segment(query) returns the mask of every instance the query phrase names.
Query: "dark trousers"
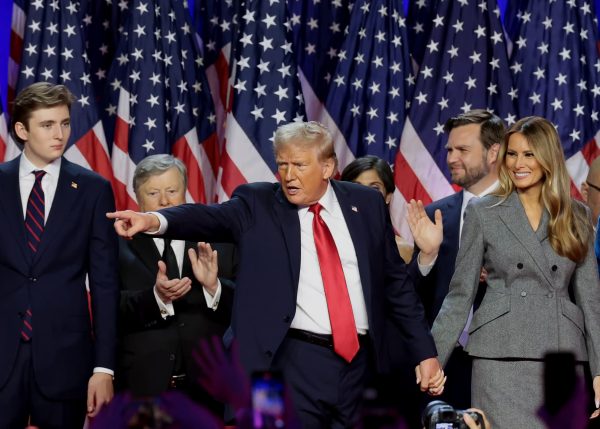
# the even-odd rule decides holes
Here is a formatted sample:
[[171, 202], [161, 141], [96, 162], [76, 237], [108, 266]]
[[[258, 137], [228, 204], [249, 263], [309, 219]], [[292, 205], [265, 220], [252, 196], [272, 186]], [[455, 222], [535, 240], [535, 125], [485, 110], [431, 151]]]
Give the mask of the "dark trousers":
[[86, 397], [74, 400], [64, 401], [54, 400], [43, 395], [38, 388], [34, 375], [32, 357], [32, 343], [20, 343], [19, 349], [13, 371], [8, 381], [0, 390], [0, 429], [23, 429], [29, 424], [37, 426], [41, 429], [82, 429], [85, 420], [86, 410]]
[[273, 364], [273, 368], [281, 370], [302, 428], [307, 429], [322, 429], [329, 428], [336, 429], [353, 427], [356, 422], [363, 392], [366, 382], [370, 353], [368, 345], [363, 345], [351, 363], [346, 362], [329, 348], [288, 337], [284, 341], [276, 355]]

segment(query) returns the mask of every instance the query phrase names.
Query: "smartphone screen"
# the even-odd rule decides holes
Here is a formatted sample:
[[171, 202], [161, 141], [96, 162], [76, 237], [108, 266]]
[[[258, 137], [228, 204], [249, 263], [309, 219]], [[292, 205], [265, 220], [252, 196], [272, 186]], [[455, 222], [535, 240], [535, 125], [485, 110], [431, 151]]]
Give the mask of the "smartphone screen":
[[252, 378], [252, 398], [253, 420], [253, 427], [257, 429], [279, 429], [285, 427], [284, 420], [284, 385], [281, 373], [273, 371], [263, 371], [253, 373]]

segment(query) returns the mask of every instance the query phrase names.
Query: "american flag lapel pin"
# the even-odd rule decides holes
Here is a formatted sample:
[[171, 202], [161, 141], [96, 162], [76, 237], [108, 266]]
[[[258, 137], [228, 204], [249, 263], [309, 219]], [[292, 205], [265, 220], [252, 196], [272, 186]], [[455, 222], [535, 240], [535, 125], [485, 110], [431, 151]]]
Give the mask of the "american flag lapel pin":
[[351, 210], [355, 212], [358, 212], [358, 208], [355, 206], [351, 206]]
[[79, 188], [78, 187], [78, 184], [75, 182], [71, 182], [71, 185], [70, 186], [75, 189]]

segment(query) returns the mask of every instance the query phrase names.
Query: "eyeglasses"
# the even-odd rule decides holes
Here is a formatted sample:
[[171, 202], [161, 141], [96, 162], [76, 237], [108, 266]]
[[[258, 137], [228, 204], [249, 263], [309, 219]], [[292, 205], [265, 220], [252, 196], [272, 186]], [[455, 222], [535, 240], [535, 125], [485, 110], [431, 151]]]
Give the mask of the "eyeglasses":
[[588, 181], [584, 182], [590, 187], [600, 192], [600, 186], [597, 186], [593, 184]]

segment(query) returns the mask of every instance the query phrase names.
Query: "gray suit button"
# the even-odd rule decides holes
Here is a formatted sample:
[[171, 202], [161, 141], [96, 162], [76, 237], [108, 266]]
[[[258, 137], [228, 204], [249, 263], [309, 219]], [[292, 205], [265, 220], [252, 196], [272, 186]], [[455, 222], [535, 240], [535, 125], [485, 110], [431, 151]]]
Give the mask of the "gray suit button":
[[519, 294], [523, 297], [526, 297], [527, 295], [528, 294], [524, 291], [521, 291], [521, 294]]
[[176, 360], [175, 359], [175, 354], [171, 353], [169, 356], [169, 360], [172, 361]]
[[553, 298], [554, 294], [552, 293], [548, 293], [547, 296], [549, 298]]

